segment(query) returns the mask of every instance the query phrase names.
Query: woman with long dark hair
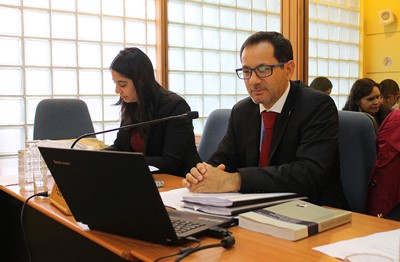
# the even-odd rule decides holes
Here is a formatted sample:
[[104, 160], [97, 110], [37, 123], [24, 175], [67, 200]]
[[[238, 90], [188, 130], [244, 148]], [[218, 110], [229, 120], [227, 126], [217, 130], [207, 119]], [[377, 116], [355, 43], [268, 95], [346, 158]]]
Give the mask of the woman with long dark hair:
[[382, 98], [379, 87], [379, 84], [369, 78], [362, 78], [357, 80], [356, 80], [352, 87], [347, 101], [343, 109], [347, 111], [358, 111], [366, 113], [372, 115], [376, 121], [379, 127], [383, 121], [386, 117], [392, 110], [386, 106], [382, 102]]
[[[119, 53], [114, 59], [110, 67], [113, 80], [115, 84], [115, 92], [120, 96], [119, 101], [115, 104], [121, 106], [121, 126], [182, 114], [192, 110], [183, 98], [176, 94], [162, 87], [155, 79], [153, 66], [147, 55], [137, 48], [126, 48]], [[200, 161], [195, 144], [192, 121], [183, 119], [177, 119], [137, 128], [119, 131], [113, 145], [107, 148], [107, 150], [129, 151], [140, 152], [144, 154], [149, 165], [154, 166], [159, 169], [159, 173], [165, 173], [182, 176], [189, 172], [190, 168]]]

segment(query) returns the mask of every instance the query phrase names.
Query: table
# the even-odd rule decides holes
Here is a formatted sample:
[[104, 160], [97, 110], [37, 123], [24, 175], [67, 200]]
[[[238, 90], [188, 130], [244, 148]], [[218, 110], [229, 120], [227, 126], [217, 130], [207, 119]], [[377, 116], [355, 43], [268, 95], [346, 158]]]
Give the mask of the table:
[[[76, 223], [72, 216], [66, 216], [47, 200], [35, 199], [30, 201], [24, 215], [24, 224], [32, 256], [32, 261], [52, 261], [56, 260], [71, 261], [133, 261], [138, 260], [153, 261], [159, 257], [171, 254], [179, 250], [183, 246], [167, 246], [128, 238], [96, 231], [84, 231]], [[221, 247], [204, 250], [190, 255], [183, 261], [258, 261], [262, 259], [270, 261], [338, 261], [338, 260], [316, 251], [312, 250], [313, 247], [384, 231], [400, 228], [400, 222], [393, 221], [356, 213], [353, 213], [353, 222], [338, 227], [298, 241], [293, 242], [254, 232], [236, 226], [229, 229], [236, 238], [236, 244], [232, 249], [226, 250]], [[17, 185], [10, 186], [0, 186], [0, 238], [2, 242], [0, 256], [5, 261], [22, 261], [26, 260], [24, 245], [20, 227], [19, 215], [22, 204], [29, 195], [20, 191]], [[170, 190], [181, 186], [181, 178], [162, 174], [154, 175], [154, 177], [165, 181], [165, 187], [160, 190]], [[217, 243], [221, 240], [204, 237], [200, 239], [202, 245]], [[161, 261], [173, 261], [175, 257]]]

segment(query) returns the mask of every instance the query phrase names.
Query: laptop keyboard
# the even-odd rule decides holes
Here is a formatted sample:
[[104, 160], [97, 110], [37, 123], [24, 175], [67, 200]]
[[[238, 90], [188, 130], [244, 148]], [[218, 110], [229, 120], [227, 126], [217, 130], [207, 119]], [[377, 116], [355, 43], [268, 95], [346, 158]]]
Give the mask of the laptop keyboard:
[[186, 232], [197, 228], [206, 225], [204, 224], [198, 223], [191, 221], [176, 219], [172, 219], [172, 223], [175, 230], [177, 234], [182, 234]]

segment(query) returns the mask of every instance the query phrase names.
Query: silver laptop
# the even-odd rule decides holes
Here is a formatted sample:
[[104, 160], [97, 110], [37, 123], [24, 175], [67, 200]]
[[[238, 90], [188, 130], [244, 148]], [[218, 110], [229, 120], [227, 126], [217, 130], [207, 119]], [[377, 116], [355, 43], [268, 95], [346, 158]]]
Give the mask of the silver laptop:
[[144, 156], [138, 153], [107, 151], [95, 151], [71, 149], [38, 147], [56, 183], [68, 205], [76, 221], [86, 224], [92, 230], [97, 230], [153, 242], [168, 244], [180, 244], [189, 236], [197, 236], [205, 232], [211, 227], [218, 226], [225, 227], [233, 225], [235, 221], [229, 218], [224, 218], [166, 209], [163, 203], [154, 180], [150, 172]]

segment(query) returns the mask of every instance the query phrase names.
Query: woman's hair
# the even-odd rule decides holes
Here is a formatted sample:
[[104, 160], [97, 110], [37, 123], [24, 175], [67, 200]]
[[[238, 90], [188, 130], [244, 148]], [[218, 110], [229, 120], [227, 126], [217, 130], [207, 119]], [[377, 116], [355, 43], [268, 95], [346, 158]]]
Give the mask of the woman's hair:
[[319, 90], [323, 92], [326, 92], [333, 87], [332, 83], [331, 82], [328, 78], [324, 77], [317, 77], [311, 82], [310, 86], [311, 88]]
[[260, 31], [250, 36], [246, 40], [242, 45], [240, 52], [240, 60], [242, 57], [243, 50], [247, 47], [256, 45], [262, 42], [269, 42], [274, 48], [274, 57], [280, 62], [287, 62], [293, 59], [293, 51], [292, 46], [289, 40], [287, 39], [281, 34], [277, 32], [270, 32]]
[[114, 59], [111, 64], [110, 69], [117, 72], [127, 78], [133, 81], [134, 87], [136, 91], [137, 99], [137, 103], [125, 103], [121, 97], [115, 105], [121, 105], [121, 116], [124, 124], [145, 121], [150, 119], [153, 111], [156, 98], [156, 93], [157, 94], [166, 90], [157, 82], [155, 78], [153, 65], [147, 55], [138, 48], [131, 47], [120, 51], [118, 55]]
[[357, 80], [356, 80], [352, 86], [348, 99], [344, 107], [343, 106], [343, 110], [352, 111], [360, 111], [360, 109], [358, 105], [357, 104], [362, 98], [369, 95], [372, 91], [375, 86], [379, 88], [379, 84], [369, 78], [362, 78]]

